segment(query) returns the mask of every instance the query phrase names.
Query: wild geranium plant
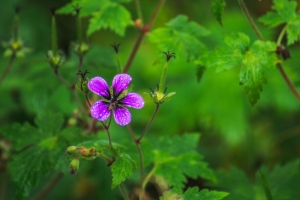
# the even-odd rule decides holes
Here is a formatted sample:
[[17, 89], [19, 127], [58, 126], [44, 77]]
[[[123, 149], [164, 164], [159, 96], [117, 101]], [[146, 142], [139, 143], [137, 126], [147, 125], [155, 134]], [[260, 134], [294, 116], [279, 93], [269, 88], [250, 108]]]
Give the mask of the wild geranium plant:
[[[37, 8], [33, 13], [24, 4], [14, 5], [14, 18], [7, 13], [8, 0], [2, 0], [0, 8], [0, 26], [0, 36], [7, 41], [3, 43], [5, 58], [0, 61], [0, 199], [56, 199], [155, 200], [251, 200], [300, 199], [299, 142], [299, 121], [298, 62], [300, 30], [299, 4], [292, 0], [273, 0], [269, 6], [266, 1], [233, 1], [217, 0], [204, 1], [128, 0], [71, 0], [64, 6], [57, 8], [53, 7], [46, 13], [43, 1], [34, 3]], [[7, 21], [12, 18], [12, 34], [7, 32]], [[61, 2], [53, 0], [53, 6]], [[24, 44], [33, 48], [31, 52]]]

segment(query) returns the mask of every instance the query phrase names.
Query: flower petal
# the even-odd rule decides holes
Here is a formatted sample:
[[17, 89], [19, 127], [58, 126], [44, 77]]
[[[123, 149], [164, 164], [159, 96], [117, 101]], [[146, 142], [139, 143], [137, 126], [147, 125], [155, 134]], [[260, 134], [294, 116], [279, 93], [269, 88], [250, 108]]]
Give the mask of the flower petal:
[[144, 101], [143, 99], [139, 94], [135, 93], [128, 93], [124, 98], [120, 100], [120, 103], [126, 106], [138, 109], [142, 108], [144, 105]]
[[96, 102], [91, 106], [90, 110], [91, 114], [91, 116], [94, 118], [100, 121], [104, 121], [105, 120], [109, 117], [111, 112], [108, 108], [108, 105], [103, 101], [101, 100]]
[[114, 110], [114, 116], [116, 123], [122, 126], [124, 126], [130, 123], [131, 119], [131, 114], [127, 108], [119, 107]]
[[109, 87], [107, 83], [103, 78], [99, 77], [93, 77], [88, 83], [88, 88], [94, 93], [98, 95], [107, 99], [111, 98], [110, 97], [110, 91]]
[[114, 78], [112, 84], [112, 86], [115, 92], [115, 94], [119, 94], [125, 90], [126, 90], [128, 86], [132, 79], [128, 74], [117, 74]]

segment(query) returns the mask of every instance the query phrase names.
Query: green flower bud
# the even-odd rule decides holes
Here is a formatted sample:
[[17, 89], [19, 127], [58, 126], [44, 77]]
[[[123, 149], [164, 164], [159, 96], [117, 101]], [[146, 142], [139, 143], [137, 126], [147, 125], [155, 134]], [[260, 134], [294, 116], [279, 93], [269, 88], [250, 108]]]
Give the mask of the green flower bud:
[[55, 70], [57, 70], [63, 63], [64, 62], [62, 53], [57, 54], [59, 55], [54, 55], [53, 51], [49, 50], [46, 55], [47, 56], [47, 60], [51, 67]]
[[77, 151], [77, 147], [75, 146], [69, 146], [66, 150], [66, 154], [71, 154]]
[[84, 43], [80, 44], [75, 44], [74, 50], [77, 55], [80, 56], [84, 56], [89, 50], [89, 45], [85, 44], [87, 43]]
[[76, 158], [74, 159], [70, 162], [69, 169], [70, 174], [76, 174], [79, 169], [79, 160]]
[[97, 158], [97, 152], [95, 147], [91, 147], [93, 148], [87, 149], [83, 148], [81, 151], [82, 158], [86, 159], [87, 160], [95, 160], [93, 159]]

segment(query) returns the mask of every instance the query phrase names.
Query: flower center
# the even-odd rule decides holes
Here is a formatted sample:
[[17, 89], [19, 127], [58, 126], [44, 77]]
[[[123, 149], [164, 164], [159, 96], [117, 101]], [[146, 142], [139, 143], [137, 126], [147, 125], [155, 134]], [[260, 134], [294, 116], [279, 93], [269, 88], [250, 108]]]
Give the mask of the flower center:
[[117, 107], [118, 103], [117, 99], [116, 101], [111, 102], [109, 105], [108, 109], [111, 110], [115, 109]]

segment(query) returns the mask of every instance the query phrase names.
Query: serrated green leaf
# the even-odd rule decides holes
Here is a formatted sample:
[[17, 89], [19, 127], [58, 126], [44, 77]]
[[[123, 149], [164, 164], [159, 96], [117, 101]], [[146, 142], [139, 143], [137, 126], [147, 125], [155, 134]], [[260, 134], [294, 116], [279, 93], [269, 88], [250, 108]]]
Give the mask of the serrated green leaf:
[[106, 4], [102, 6], [100, 10], [93, 13], [92, 18], [91, 18], [89, 23], [89, 27], [87, 31], [87, 35], [90, 35], [96, 31], [101, 29], [102, 28], [106, 29], [108, 28], [110, 29], [119, 35], [122, 36], [124, 35], [126, 27], [132, 24], [131, 16], [129, 11], [119, 4], [115, 3], [106, 3]]
[[242, 63], [242, 67], [239, 75], [240, 83], [245, 86], [245, 90], [248, 95], [249, 100], [252, 106], [254, 106], [260, 97], [260, 93], [262, 90], [262, 84], [267, 82], [264, 72], [263, 67], [267, 67], [274, 68], [277, 61], [276, 55], [271, 51], [274, 51], [276, 47], [276, 44], [271, 42], [255, 41], [248, 52], [247, 51], [243, 58]]
[[188, 18], [184, 15], [180, 15], [168, 22], [166, 28], [158, 28], [152, 31], [149, 35], [149, 40], [157, 45], [158, 49], [162, 52], [170, 51], [171, 52], [175, 52], [177, 57], [180, 57], [187, 60], [193, 60], [201, 55], [201, 51], [205, 49], [205, 45], [198, 39], [201, 37], [206, 36], [210, 33], [208, 30], [195, 22], [188, 22]]
[[214, 16], [218, 22], [219, 22], [221, 26], [223, 26], [222, 21], [222, 17], [226, 4], [225, 0], [211, 0], [211, 8], [214, 15]]
[[276, 11], [277, 12], [269, 12], [265, 15], [260, 18], [259, 20], [265, 24], [271, 27], [274, 27], [279, 25], [280, 24], [289, 22], [291, 20], [296, 18], [295, 10], [297, 5], [298, 4], [294, 1], [282, 0], [274, 0], [273, 3], [272, 9]]
[[204, 189], [200, 191], [198, 187], [194, 187], [192, 188], [188, 188], [186, 192], [183, 195], [183, 200], [221, 200], [227, 196], [228, 196], [228, 194], [227, 192], [211, 191]]
[[131, 176], [136, 169], [136, 164], [134, 160], [127, 154], [122, 153], [117, 157], [115, 161], [112, 165], [111, 167], [112, 173], [112, 185], [111, 187], [113, 188], [117, 186]]
[[300, 33], [300, 15], [297, 19], [291, 20], [288, 24], [286, 29], [287, 35], [287, 40], [288, 38], [287, 44], [290, 45], [294, 44], [297, 41], [299, 41]]
[[[15, 193], [17, 199], [22, 199], [29, 194], [30, 190], [39, 182], [40, 178], [46, 176], [50, 172], [51, 164], [48, 155], [41, 152], [38, 146], [33, 146], [13, 157], [13, 159], [8, 165], [9, 170], [13, 180], [16, 184]], [[26, 160], [29, 161], [31, 162], [26, 162]]]
[[204, 66], [211, 67], [215, 67], [217, 72], [221, 72], [222, 71], [227, 70], [241, 63], [243, 58], [243, 55], [249, 47], [250, 45], [250, 40], [248, 36], [242, 33], [230, 33], [225, 35], [224, 40], [225, 45], [223, 46], [218, 47], [214, 52], [208, 52], [202, 56], [200, 60], [204, 65]]
[[160, 138], [156, 143], [154, 150], [155, 175], [162, 177], [166, 181], [168, 185], [173, 186], [174, 190], [181, 191], [186, 181], [186, 176], [193, 178], [201, 177], [207, 179], [214, 181], [216, 180], [212, 170], [208, 168], [207, 164], [201, 159], [203, 159], [201, 155], [195, 151], [199, 138], [199, 134], [185, 134], [181, 137], [177, 136], [177, 137]]

